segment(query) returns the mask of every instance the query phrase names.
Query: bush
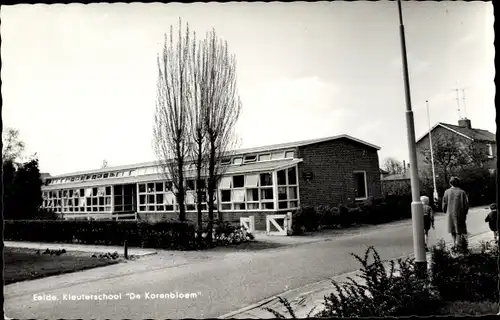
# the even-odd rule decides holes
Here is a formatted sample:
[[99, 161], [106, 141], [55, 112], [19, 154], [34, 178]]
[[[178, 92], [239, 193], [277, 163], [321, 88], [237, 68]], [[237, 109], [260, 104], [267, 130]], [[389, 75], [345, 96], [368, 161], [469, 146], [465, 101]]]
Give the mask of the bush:
[[332, 206], [322, 205], [317, 207], [317, 211], [320, 221], [320, 225], [326, 227], [338, 227], [340, 224], [340, 210], [337, 208]]
[[[352, 254], [362, 265], [360, 277], [365, 280], [366, 284], [359, 284], [351, 278], [345, 283], [332, 282], [337, 294], [332, 294], [324, 297], [324, 310], [315, 315], [315, 317], [335, 318], [340, 317], [396, 317], [417, 315], [418, 316], [428, 316], [436, 312], [443, 304], [436, 293], [430, 289], [429, 279], [419, 279], [415, 273], [413, 259], [409, 258], [397, 260], [398, 268], [396, 268], [396, 261], [391, 261], [389, 270], [387, 270], [375, 249], [370, 246], [363, 257]], [[279, 301], [284, 305], [292, 318], [296, 318], [295, 313], [286, 299], [279, 297]], [[264, 308], [277, 318], [285, 318], [283, 315], [269, 308]], [[399, 275], [394, 274], [399, 270]], [[369, 263], [370, 259], [374, 262]]]
[[497, 285], [498, 279], [497, 261], [498, 249], [490, 249], [487, 245], [483, 245], [481, 252], [476, 253], [470, 252], [454, 257], [450, 251], [446, 247], [444, 241], [442, 241], [432, 249], [431, 277], [433, 286], [435, 286], [444, 300], [451, 301], [498, 301], [499, 298]]
[[[367, 284], [360, 284], [349, 277], [349, 282], [341, 284], [332, 281], [337, 293], [325, 297], [325, 309], [316, 316], [323, 317], [374, 317], [424, 315], [431, 315], [440, 305], [440, 301], [435, 293], [430, 288], [428, 280], [419, 279], [416, 275], [414, 268], [414, 260], [410, 258], [396, 260], [399, 268], [396, 268], [396, 261], [391, 261], [389, 270], [387, 270], [375, 249], [370, 246], [363, 257], [352, 254], [361, 264], [361, 278], [365, 280]], [[395, 275], [395, 270], [399, 271], [399, 275]], [[368, 260], [374, 260], [370, 264]]]
[[292, 234], [297, 235], [307, 232], [314, 231], [318, 230], [320, 223], [320, 217], [317, 212], [315, 208], [311, 206], [306, 206], [300, 208], [293, 213], [292, 218]]
[[54, 220], [5, 220], [4, 236], [5, 240], [45, 242], [54, 243], [73, 243], [94, 244], [113, 245], [122, 246], [126, 239], [129, 246], [171, 249], [192, 249], [195, 245], [194, 239], [195, 229], [193, 224], [178, 222], [166, 222], [154, 223], [130, 221], [76, 221]]
[[[245, 228], [241, 226], [234, 225], [228, 222], [221, 222], [215, 224], [212, 232], [213, 246], [225, 246], [233, 244], [237, 244], [247, 242], [255, 239], [254, 235]], [[210, 245], [206, 241], [208, 233], [208, 229], [204, 228], [202, 231], [202, 238], [200, 242], [204, 248]], [[197, 235], [194, 236], [197, 237]]]

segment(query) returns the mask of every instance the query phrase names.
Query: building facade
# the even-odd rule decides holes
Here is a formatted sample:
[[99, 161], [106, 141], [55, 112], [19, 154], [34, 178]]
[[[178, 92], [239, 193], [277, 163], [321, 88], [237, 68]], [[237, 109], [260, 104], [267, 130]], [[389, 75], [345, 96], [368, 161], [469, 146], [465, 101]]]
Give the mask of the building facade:
[[[467, 148], [470, 143], [472, 143], [474, 148], [481, 149], [488, 159], [484, 164], [484, 168], [488, 169], [492, 174], [496, 170], [497, 154], [496, 139], [495, 134], [486, 130], [474, 128], [471, 125], [471, 120], [467, 119], [462, 119], [458, 121], [458, 126], [439, 122], [431, 128], [432, 141], [434, 147], [439, 139], [454, 140], [457, 148]], [[429, 151], [430, 145], [429, 134], [427, 132], [416, 141], [417, 149], [417, 159], [419, 171], [425, 171], [430, 172], [431, 168], [431, 163], [426, 160], [426, 156], [423, 154]], [[436, 161], [434, 166], [437, 166]]]
[[[229, 153], [222, 161], [226, 169], [220, 181], [216, 197], [217, 207], [215, 211], [218, 219], [238, 224], [240, 217], [254, 216], [257, 230], [265, 229], [266, 215], [290, 212], [302, 206], [315, 206], [325, 204], [335, 205], [365, 200], [371, 197], [378, 198], [382, 196], [381, 190], [378, 154], [379, 147], [347, 135], [254, 148], [237, 150]], [[173, 184], [161, 171], [156, 161], [133, 165], [107, 168], [61, 175], [46, 178], [43, 188], [44, 207], [61, 214], [66, 219], [134, 219], [156, 222], [164, 220], [177, 219], [178, 214]], [[186, 168], [186, 215], [188, 220], [196, 221], [196, 178], [194, 170]], [[201, 206], [206, 220], [207, 214], [206, 196]]]

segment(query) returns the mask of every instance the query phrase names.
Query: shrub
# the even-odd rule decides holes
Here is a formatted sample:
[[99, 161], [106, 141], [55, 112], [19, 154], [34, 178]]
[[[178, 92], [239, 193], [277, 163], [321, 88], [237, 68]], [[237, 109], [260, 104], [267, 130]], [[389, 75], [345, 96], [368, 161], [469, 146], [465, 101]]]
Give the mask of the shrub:
[[[315, 315], [317, 317], [334, 318], [341, 317], [367, 317], [410, 316], [414, 315], [421, 316], [431, 315], [437, 311], [443, 304], [436, 293], [431, 290], [428, 279], [419, 279], [415, 273], [413, 259], [409, 258], [397, 260], [398, 268], [396, 268], [396, 261], [391, 261], [389, 270], [387, 270], [375, 249], [370, 246], [363, 257], [352, 254], [361, 264], [361, 278], [365, 280], [367, 284], [360, 284], [351, 278], [345, 283], [332, 282], [337, 292], [324, 297], [324, 310]], [[285, 306], [292, 318], [297, 318], [294, 311], [287, 300], [279, 297], [280, 303]], [[278, 318], [285, 318], [285, 316], [276, 311], [269, 308], [264, 308]], [[399, 270], [399, 276], [394, 273]], [[374, 260], [370, 264], [369, 260]]]
[[482, 301], [486, 300], [495, 301], [499, 300], [497, 285], [498, 278], [497, 263], [498, 250], [494, 249], [488, 249], [485, 244], [479, 253], [470, 252], [454, 257], [450, 251], [446, 247], [444, 241], [442, 241], [435, 246], [432, 251], [431, 273], [432, 283], [439, 292], [442, 298], [448, 301]]
[[311, 206], [306, 206], [300, 208], [293, 213], [292, 218], [292, 234], [297, 235], [307, 231], [314, 231], [318, 230], [320, 223], [320, 217], [317, 212], [315, 208]]
[[[419, 279], [416, 275], [412, 258], [400, 259], [397, 262], [399, 266], [396, 270], [396, 261], [391, 261], [389, 270], [387, 270], [375, 249], [370, 246], [363, 257], [352, 254], [362, 265], [360, 277], [365, 280], [365, 284], [356, 283], [351, 277], [347, 283], [342, 284], [332, 281], [337, 293], [326, 296], [324, 301], [325, 309], [316, 316], [323, 317], [374, 317], [424, 315], [429, 315], [441, 305], [436, 294], [431, 290], [427, 279]], [[397, 269], [400, 275], [394, 274]], [[369, 260], [374, 260], [370, 264]]]
[[[237, 244], [247, 242], [255, 239], [254, 235], [245, 228], [241, 226], [235, 225], [228, 222], [216, 222], [212, 231], [212, 246], [225, 246], [233, 244]], [[201, 230], [202, 235], [201, 239], [197, 239], [198, 241], [197, 243], [203, 247], [208, 247], [209, 245], [206, 241], [208, 233], [208, 229], [206, 227]], [[195, 238], [197, 238], [197, 233], [195, 233]]]
[[332, 206], [322, 205], [317, 207], [317, 213], [319, 217], [321, 226], [330, 227], [336, 227], [340, 225], [340, 212], [338, 208]]
[[5, 240], [66, 243], [101, 244], [122, 246], [126, 239], [130, 246], [141, 247], [148, 247], [170, 249], [189, 249], [194, 248], [194, 225], [180, 222], [166, 222], [154, 223], [131, 221], [76, 221], [54, 220], [5, 220], [4, 236]]

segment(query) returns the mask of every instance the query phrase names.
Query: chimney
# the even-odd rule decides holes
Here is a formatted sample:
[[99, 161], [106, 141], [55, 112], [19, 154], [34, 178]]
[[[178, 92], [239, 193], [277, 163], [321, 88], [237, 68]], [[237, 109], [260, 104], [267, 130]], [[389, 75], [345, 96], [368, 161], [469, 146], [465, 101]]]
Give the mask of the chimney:
[[458, 122], [459, 127], [467, 128], [468, 129], [472, 129], [471, 124], [471, 120], [467, 119], [468, 118], [463, 118], [464, 119], [460, 119]]

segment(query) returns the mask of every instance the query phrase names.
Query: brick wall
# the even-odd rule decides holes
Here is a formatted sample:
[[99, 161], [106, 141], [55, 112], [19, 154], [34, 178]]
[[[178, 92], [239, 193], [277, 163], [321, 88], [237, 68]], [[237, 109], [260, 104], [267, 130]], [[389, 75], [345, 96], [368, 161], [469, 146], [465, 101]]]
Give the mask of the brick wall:
[[[377, 150], [347, 139], [339, 139], [300, 147], [298, 151], [299, 157], [304, 160], [299, 166], [299, 193], [301, 205], [337, 205], [343, 203], [349, 203], [354, 201], [355, 194], [354, 187], [354, 171], [361, 170], [366, 171], [368, 197], [382, 198], [380, 179], [379, 163]], [[313, 173], [313, 178], [309, 182], [304, 179], [304, 173]]]

